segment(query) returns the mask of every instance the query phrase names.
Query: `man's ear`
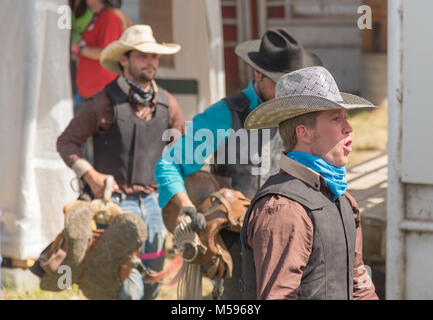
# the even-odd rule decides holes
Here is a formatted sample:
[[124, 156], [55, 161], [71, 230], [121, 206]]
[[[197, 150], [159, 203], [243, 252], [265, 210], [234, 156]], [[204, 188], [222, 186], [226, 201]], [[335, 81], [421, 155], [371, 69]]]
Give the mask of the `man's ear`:
[[254, 69], [253, 70], [253, 75], [256, 80], [261, 80], [263, 76], [263, 74], [258, 71]]
[[311, 144], [312, 140], [312, 133], [310, 128], [305, 125], [301, 124], [297, 126], [295, 130], [298, 142], [298, 144], [300, 143], [308, 145]]
[[128, 63], [129, 58], [126, 56], [125, 55], [121, 55], [119, 59], [119, 62], [123, 68], [124, 69], [125, 69]]

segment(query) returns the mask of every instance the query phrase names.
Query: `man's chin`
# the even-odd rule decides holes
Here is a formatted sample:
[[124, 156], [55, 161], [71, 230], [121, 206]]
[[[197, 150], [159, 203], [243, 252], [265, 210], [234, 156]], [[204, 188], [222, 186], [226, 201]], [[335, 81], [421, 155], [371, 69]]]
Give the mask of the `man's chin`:
[[154, 75], [152, 76], [145, 75], [147, 76], [141, 75], [139, 78], [140, 81], [143, 82], [148, 82], [154, 79]]
[[338, 164], [339, 166], [337, 167], [342, 167], [347, 165], [349, 159], [348, 155], [346, 156], [342, 159], [341, 159]]
[[337, 168], [340, 168], [344, 166], [348, 163], [348, 154], [347, 156], [343, 156], [338, 159], [324, 159], [326, 163], [327, 162], [330, 165]]

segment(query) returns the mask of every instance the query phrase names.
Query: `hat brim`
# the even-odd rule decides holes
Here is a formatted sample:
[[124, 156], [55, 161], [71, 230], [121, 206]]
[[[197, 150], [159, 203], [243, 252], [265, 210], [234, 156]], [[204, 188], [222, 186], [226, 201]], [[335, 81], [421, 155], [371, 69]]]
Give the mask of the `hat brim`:
[[341, 94], [343, 101], [339, 103], [323, 97], [310, 95], [294, 95], [273, 99], [263, 103], [252, 111], [247, 117], [244, 123], [244, 129], [259, 129], [276, 127], [283, 121], [305, 114], [318, 111], [323, 111], [337, 109], [347, 109], [349, 110], [367, 108], [377, 108], [372, 103], [365, 99], [355, 95], [341, 92]]
[[120, 40], [111, 43], [101, 52], [100, 61], [101, 65], [108, 70], [115, 73], [121, 73], [121, 69], [119, 66], [119, 62], [120, 56], [127, 52], [131, 50], [136, 50], [145, 53], [151, 53], [163, 55], [168, 55], [175, 54], [180, 51], [181, 47], [180, 45], [172, 43], [158, 43], [148, 42], [144, 43], [134, 46], [132, 46]]
[[249, 53], [254, 52], [259, 52], [261, 40], [251, 40], [238, 44], [235, 49], [235, 53], [243, 60], [253, 68], [262, 73], [271, 79], [276, 82], [285, 74], [293, 71], [307, 67], [316, 66], [323, 66], [323, 63], [319, 57], [313, 53], [308, 51], [304, 49], [298, 62], [293, 65], [290, 70], [274, 71], [267, 70], [262, 67], [254, 61], [250, 57]]

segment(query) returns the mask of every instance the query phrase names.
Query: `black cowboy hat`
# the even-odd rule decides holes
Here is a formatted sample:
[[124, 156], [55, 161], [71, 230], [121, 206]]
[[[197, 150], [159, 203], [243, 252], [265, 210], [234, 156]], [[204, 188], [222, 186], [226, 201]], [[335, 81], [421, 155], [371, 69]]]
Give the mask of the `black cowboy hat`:
[[244, 42], [238, 45], [235, 49], [235, 53], [248, 64], [274, 81], [277, 82], [280, 77], [285, 74], [302, 68], [314, 66], [323, 66], [321, 59], [316, 55], [304, 49], [301, 43], [299, 42], [284, 29], [279, 28], [267, 30], [260, 40], [253, 40]]

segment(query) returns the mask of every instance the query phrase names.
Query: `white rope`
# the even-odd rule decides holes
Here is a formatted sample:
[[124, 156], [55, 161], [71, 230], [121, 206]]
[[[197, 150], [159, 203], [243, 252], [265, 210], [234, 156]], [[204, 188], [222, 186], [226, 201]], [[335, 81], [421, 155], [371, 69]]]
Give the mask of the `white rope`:
[[189, 263], [184, 261], [182, 268], [185, 269], [178, 283], [177, 291], [177, 295], [179, 300], [202, 300], [202, 282], [201, 265]]
[[174, 234], [174, 244], [178, 250], [183, 250], [186, 244], [189, 244], [195, 248], [195, 253], [193, 257], [187, 260], [184, 258], [182, 275], [178, 282], [177, 293], [179, 300], [202, 300], [202, 282], [201, 265], [189, 263], [189, 261], [193, 261], [196, 257], [198, 253], [198, 246], [200, 242], [198, 235], [190, 228], [191, 219], [189, 216], [185, 216], [175, 229]]
[[191, 220], [190, 216], [185, 216], [175, 229], [174, 234], [174, 238], [173, 238], [175, 246], [180, 252], [189, 244], [195, 249], [195, 253], [192, 258], [187, 259], [183, 258], [186, 262], [190, 262], [194, 260], [197, 256], [198, 252], [198, 247], [200, 243], [200, 238], [199, 240], [198, 234], [191, 229], [191, 224], [192, 220]]

